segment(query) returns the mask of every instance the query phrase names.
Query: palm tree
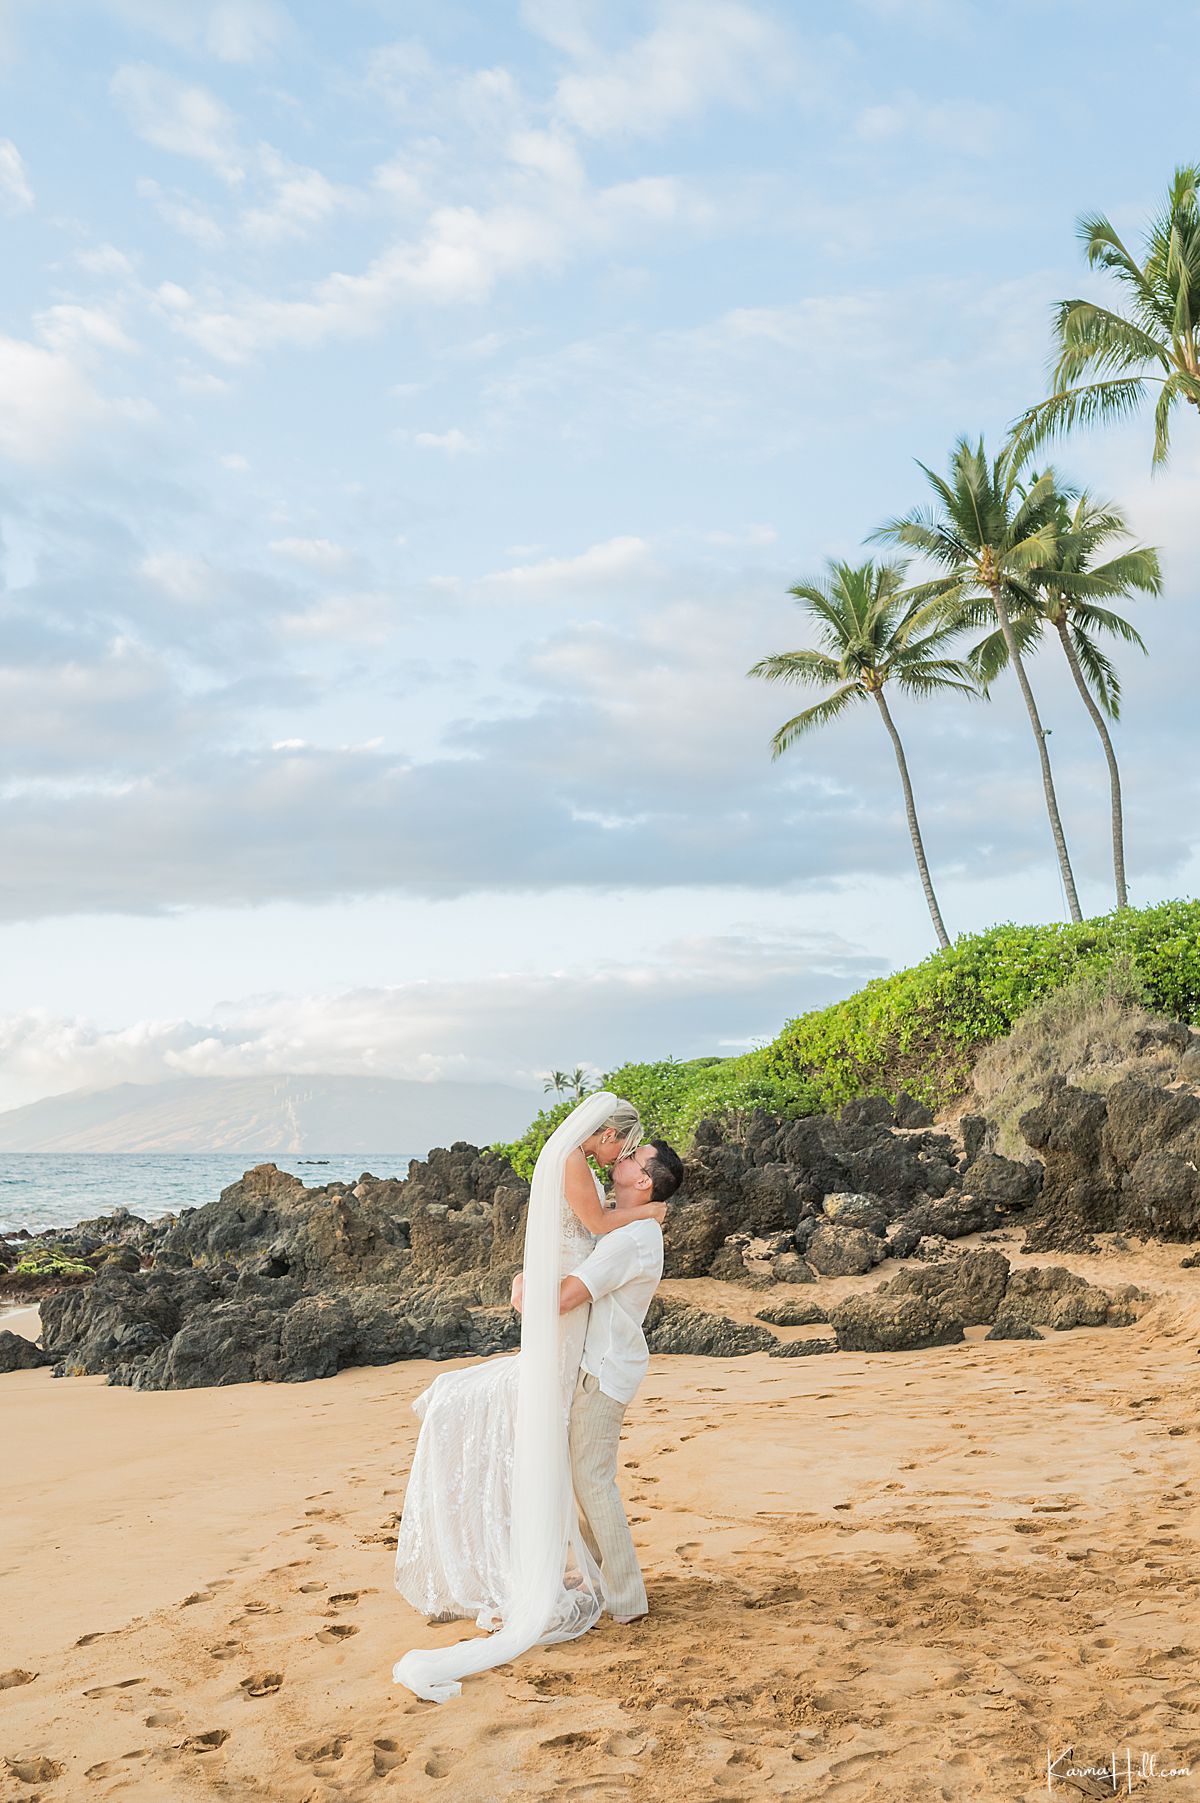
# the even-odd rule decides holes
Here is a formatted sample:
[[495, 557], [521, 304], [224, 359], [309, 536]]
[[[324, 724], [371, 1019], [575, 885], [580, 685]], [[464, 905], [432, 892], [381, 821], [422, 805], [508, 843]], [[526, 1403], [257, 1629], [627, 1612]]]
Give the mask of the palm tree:
[[1101, 215], [1081, 217], [1077, 225], [1090, 265], [1112, 275], [1125, 293], [1124, 312], [1080, 299], [1059, 302], [1054, 314], [1058, 347], [1050, 397], [1024, 414], [1013, 429], [1023, 453], [1076, 426], [1126, 417], [1144, 404], [1151, 386], [1161, 387], [1154, 414], [1153, 469], [1162, 466], [1168, 458], [1171, 414], [1180, 398], [1200, 409], [1200, 164], [1177, 167], [1165, 205], [1151, 223], [1140, 264], [1126, 248], [1110, 222]]
[[544, 1093], [553, 1093], [559, 1095], [568, 1093], [572, 1087], [572, 1077], [568, 1073], [558, 1070], [554, 1070], [546, 1078], [543, 1085]]
[[[1115, 506], [1098, 504], [1087, 491], [1057, 490], [1058, 536], [1054, 562], [1039, 567], [1030, 578], [1036, 607], [1013, 623], [1022, 650], [1048, 627], [1056, 634], [1081, 697], [1100, 738], [1109, 770], [1113, 871], [1118, 910], [1128, 906], [1124, 851], [1123, 810], [1119, 768], [1105, 717], [1119, 718], [1120, 686], [1118, 674], [1095, 640], [1100, 632], [1147, 649], [1130, 621], [1101, 603], [1138, 592], [1157, 595], [1163, 586], [1158, 551], [1138, 545], [1099, 563], [1096, 555], [1115, 539], [1131, 536], [1123, 514]], [[994, 631], [972, 653], [969, 662], [986, 689], [1009, 660], [1002, 632]]]
[[567, 1086], [573, 1093], [577, 1101], [582, 1099], [588, 1092], [585, 1068], [578, 1065], [567, 1080]]
[[918, 697], [946, 690], [979, 694], [966, 665], [940, 655], [958, 624], [936, 619], [919, 635], [912, 630], [920, 604], [907, 601], [903, 593], [905, 565], [869, 561], [858, 568], [831, 559], [826, 581], [800, 583], [789, 589], [816, 621], [821, 648], [787, 652], [762, 658], [747, 674], [812, 687], [828, 687], [833, 692], [782, 725], [772, 739], [773, 757], [778, 757], [807, 732], [827, 724], [864, 699], [873, 699], [892, 742], [901, 779], [910, 834], [923, 889], [940, 946], [950, 945], [930, 876], [903, 745], [883, 692], [889, 682]]
[[1082, 918], [1056, 796], [1046, 738], [1011, 619], [1035, 606], [1029, 573], [1054, 559], [1058, 525], [1053, 472], [1046, 472], [1022, 495], [1017, 488], [1022, 460], [1010, 450], [988, 463], [982, 439], [974, 448], [965, 437], [955, 442], [947, 481], [919, 462], [937, 498], [934, 506], [888, 522], [871, 535], [872, 539], [899, 543], [918, 551], [946, 572], [942, 577], [920, 585], [910, 593], [925, 602], [925, 612], [917, 611], [914, 626], [950, 607], [961, 623], [963, 605], [980, 598], [988, 600], [998, 622], [1026, 706], [1039, 755], [1045, 799], [1071, 920]]

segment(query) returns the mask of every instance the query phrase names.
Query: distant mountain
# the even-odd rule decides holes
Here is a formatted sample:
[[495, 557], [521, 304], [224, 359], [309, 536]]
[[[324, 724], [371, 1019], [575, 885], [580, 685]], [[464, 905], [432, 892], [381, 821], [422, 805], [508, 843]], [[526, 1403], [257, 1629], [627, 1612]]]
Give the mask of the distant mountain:
[[388, 1078], [283, 1075], [256, 1077], [198, 1077], [70, 1092], [0, 1113], [0, 1152], [203, 1152], [276, 1153], [386, 1151], [422, 1156], [432, 1147], [463, 1139], [479, 1144], [514, 1137], [524, 1129], [542, 1099], [536, 1094], [500, 1084], [407, 1081]]

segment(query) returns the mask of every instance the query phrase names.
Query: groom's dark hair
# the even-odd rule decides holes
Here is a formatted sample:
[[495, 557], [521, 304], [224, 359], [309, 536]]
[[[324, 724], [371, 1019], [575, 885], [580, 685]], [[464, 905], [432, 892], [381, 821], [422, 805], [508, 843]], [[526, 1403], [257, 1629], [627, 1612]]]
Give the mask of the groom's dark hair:
[[653, 1139], [649, 1141], [655, 1156], [645, 1164], [645, 1171], [652, 1179], [652, 1201], [665, 1201], [673, 1196], [683, 1182], [684, 1168], [680, 1157], [668, 1143], [660, 1139]]

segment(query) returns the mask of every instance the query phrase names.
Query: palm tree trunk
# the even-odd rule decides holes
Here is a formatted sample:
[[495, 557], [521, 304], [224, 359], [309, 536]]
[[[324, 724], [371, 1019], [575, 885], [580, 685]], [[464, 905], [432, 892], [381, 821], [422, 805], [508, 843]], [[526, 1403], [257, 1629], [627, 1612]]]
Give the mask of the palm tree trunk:
[[1066, 620], [1060, 618], [1055, 623], [1078, 690], [1100, 737], [1108, 765], [1110, 785], [1112, 846], [1114, 879], [1118, 911], [1128, 906], [1123, 836], [1123, 807], [1119, 769], [1110, 735], [1102, 713], [1087, 685], [1074, 648]]
[[932, 922], [941, 947], [947, 950], [951, 943], [946, 932], [929, 872], [903, 745], [881, 690], [874, 690], [874, 696], [893, 744], [903, 788], [909, 829], [918, 868]]
[[1044, 792], [1070, 915], [1073, 922], [1080, 923], [1082, 917], [1058, 807], [1045, 733], [1016, 641], [1001, 584], [990, 585], [994, 606], [1011, 662], [1021, 688], [1037, 745], [1041, 767]]

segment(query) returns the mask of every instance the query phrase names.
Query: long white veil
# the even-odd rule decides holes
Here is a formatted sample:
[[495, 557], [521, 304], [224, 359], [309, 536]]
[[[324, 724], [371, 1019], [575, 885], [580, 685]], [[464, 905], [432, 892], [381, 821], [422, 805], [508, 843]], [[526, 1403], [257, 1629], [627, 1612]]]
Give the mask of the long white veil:
[[[441, 1702], [461, 1692], [461, 1677], [503, 1664], [537, 1644], [573, 1638], [589, 1629], [600, 1614], [596, 1568], [579, 1541], [559, 1366], [559, 1251], [566, 1156], [611, 1118], [621, 1099], [601, 1090], [583, 1099], [549, 1136], [538, 1157], [532, 1179], [524, 1246], [524, 1288], [511, 1496], [512, 1594], [501, 1601], [502, 1627], [486, 1638], [470, 1638], [440, 1649], [411, 1649], [393, 1666], [393, 1679], [423, 1698]], [[563, 1590], [568, 1548], [574, 1545], [581, 1572], [578, 1588]]]

